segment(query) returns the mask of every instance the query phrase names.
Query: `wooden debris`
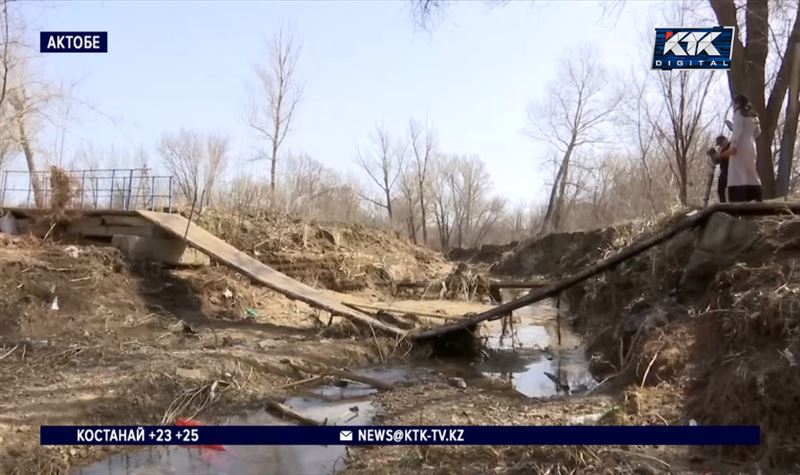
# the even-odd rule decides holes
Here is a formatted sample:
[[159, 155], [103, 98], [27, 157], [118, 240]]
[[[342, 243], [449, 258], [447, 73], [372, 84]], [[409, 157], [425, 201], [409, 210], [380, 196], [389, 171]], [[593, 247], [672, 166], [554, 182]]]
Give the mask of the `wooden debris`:
[[371, 377], [360, 375], [344, 370], [323, 366], [316, 368], [300, 365], [291, 361], [287, 363], [289, 366], [297, 371], [309, 374], [324, 375], [328, 375], [368, 385], [380, 390], [388, 390], [393, 388], [392, 384]]
[[265, 409], [277, 414], [286, 419], [290, 419], [303, 425], [320, 426], [325, 425], [325, 423], [305, 416], [295, 411], [289, 407], [279, 402], [269, 399], [267, 399], [265, 403]]

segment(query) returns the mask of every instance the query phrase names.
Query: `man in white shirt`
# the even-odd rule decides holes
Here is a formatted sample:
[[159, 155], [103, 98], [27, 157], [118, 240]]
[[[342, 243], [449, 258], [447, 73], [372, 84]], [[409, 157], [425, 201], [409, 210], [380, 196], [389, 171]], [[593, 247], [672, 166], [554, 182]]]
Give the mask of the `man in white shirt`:
[[762, 194], [761, 185], [756, 166], [756, 159], [757, 155], [755, 139], [760, 133], [757, 116], [745, 95], [737, 95], [733, 100], [734, 113], [733, 122], [733, 130], [729, 148], [718, 155], [722, 158], [729, 157], [728, 172], [728, 201], [733, 202], [762, 201]]

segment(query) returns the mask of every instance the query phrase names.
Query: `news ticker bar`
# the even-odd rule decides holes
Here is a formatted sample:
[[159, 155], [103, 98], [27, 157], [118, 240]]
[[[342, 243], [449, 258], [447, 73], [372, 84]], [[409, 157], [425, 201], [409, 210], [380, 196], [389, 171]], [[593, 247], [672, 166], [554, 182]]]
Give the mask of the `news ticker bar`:
[[486, 445], [759, 445], [761, 429], [757, 426], [320, 426], [246, 426], [40, 426], [40, 445], [185, 445], [194, 446], [217, 445]]

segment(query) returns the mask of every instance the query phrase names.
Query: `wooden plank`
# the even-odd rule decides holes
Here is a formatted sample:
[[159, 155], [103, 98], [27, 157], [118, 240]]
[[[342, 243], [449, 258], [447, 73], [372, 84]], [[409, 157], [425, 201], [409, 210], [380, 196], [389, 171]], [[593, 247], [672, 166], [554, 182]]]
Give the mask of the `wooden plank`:
[[409, 334], [409, 339], [418, 341], [476, 327], [481, 322], [497, 319], [509, 314], [514, 310], [557, 295], [563, 291], [600, 273], [613, 268], [620, 263], [641, 253], [681, 232], [691, 228], [705, 221], [714, 212], [723, 212], [734, 215], [768, 215], [781, 214], [794, 215], [800, 213], [800, 203], [794, 203], [773, 201], [762, 203], [734, 203], [716, 204], [700, 211], [696, 210], [686, 214], [683, 218], [669, 227], [622, 250], [621, 251], [562, 280], [549, 285], [543, 289], [537, 290], [483, 312], [440, 327]]
[[275, 270], [242, 252], [179, 215], [147, 211], [139, 211], [140, 215], [170, 234], [184, 241], [213, 258], [239, 272], [292, 299], [299, 300], [309, 305], [375, 328], [396, 336], [405, 336], [405, 331], [382, 322], [365, 313], [349, 308], [343, 304], [344, 296], [331, 292], [322, 292], [293, 279]]

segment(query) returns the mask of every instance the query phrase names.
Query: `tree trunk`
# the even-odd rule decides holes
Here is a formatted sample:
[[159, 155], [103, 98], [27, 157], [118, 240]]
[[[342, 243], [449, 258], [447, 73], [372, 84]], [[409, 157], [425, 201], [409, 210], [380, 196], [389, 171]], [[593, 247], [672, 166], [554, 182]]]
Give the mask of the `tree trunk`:
[[568, 146], [558, 170], [552, 187], [545, 216], [543, 222], [541, 232], [546, 232], [554, 229], [553, 223], [555, 214], [558, 212], [557, 207], [557, 198], [563, 177], [565, 176], [571, 154], [574, 147], [574, 136], [573, 139]]
[[34, 201], [37, 208], [43, 208], [45, 205], [41, 182], [39, 180], [37, 173], [33, 151], [30, 145], [23, 119], [20, 117], [18, 124], [18, 130], [20, 137], [20, 145], [24, 153], [29, 173], [32, 188], [34, 196]]
[[791, 173], [792, 168], [798, 124], [798, 118], [800, 115], [800, 40], [793, 45], [794, 51], [793, 63], [791, 67], [789, 91], [786, 112], [786, 119], [784, 125], [780, 157], [778, 169], [777, 196], [785, 196], [789, 194]]
[[273, 206], [274, 204], [275, 195], [276, 179], [277, 150], [278, 151], [277, 143], [273, 141], [271, 160], [270, 179], [270, 191], [273, 202]]
[[417, 240], [416, 231], [417, 229], [415, 216], [414, 211], [414, 203], [413, 197], [409, 196], [408, 200], [409, 212], [408, 222], [409, 228], [409, 236], [414, 244], [418, 244]]
[[419, 202], [420, 206], [421, 218], [421, 226], [422, 232], [423, 244], [427, 244], [428, 240], [427, 231], [427, 217], [424, 196], [424, 192], [422, 191], [424, 184], [423, 182], [420, 182]]
[[553, 231], [560, 231], [562, 228], [562, 219], [564, 212], [564, 203], [565, 199], [567, 182], [569, 175], [569, 158], [565, 156], [564, 167], [564, 172], [562, 173], [557, 196], [556, 201], [555, 211], [552, 217], [553, 227]]
[[679, 198], [681, 205], [685, 207], [688, 201], [687, 184], [688, 179], [687, 175], [687, 161], [685, 155], [682, 161], [680, 161], [678, 166], [679, 170]]

